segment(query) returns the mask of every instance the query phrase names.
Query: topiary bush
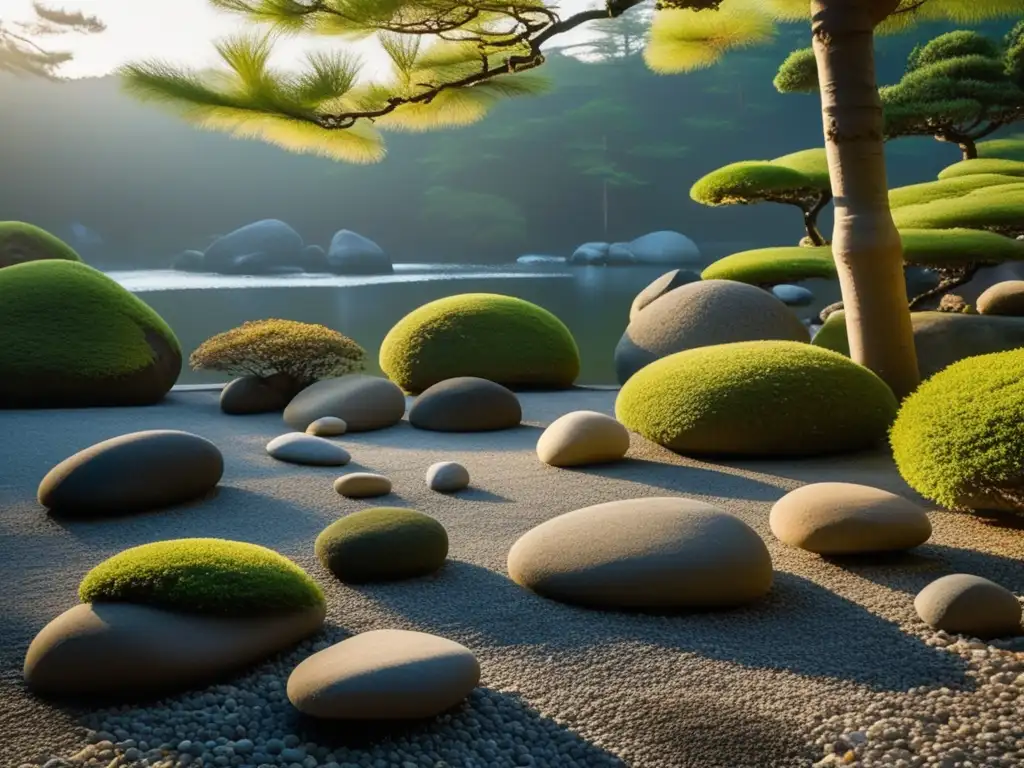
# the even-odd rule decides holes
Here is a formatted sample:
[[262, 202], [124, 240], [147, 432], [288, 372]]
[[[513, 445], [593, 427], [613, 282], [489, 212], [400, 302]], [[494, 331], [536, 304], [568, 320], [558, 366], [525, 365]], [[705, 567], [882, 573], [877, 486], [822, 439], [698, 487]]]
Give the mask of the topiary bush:
[[972, 357], [953, 364], [926, 381], [904, 401], [890, 434], [890, 441], [897, 467], [904, 480], [921, 495], [950, 509], [1006, 510], [1024, 513], [1024, 348]]
[[324, 529], [315, 541], [315, 552], [321, 563], [341, 581], [355, 583], [395, 580], [423, 576], [434, 572], [443, 566], [448, 553], [448, 536], [442, 524], [432, 517], [413, 510], [401, 508], [381, 507], [366, 509], [347, 515]]
[[919, 205], [943, 199], [958, 198], [980, 189], [1017, 184], [1022, 181], [1021, 177], [997, 174], [973, 174], [965, 176], [955, 176], [945, 180], [920, 183], [896, 188], [889, 190], [889, 202], [892, 209], [912, 205]]
[[684, 454], [730, 456], [792, 456], [828, 454], [866, 449], [883, 440], [899, 406], [888, 386], [871, 371], [834, 352], [798, 342], [780, 341], [753, 341], [691, 349], [656, 361], [639, 371], [622, 387], [616, 402], [616, 417], [628, 428], [657, 443]]
[[979, 158], [960, 161], [949, 166], [939, 173], [938, 178], [943, 180], [979, 174], [994, 174], [1014, 176], [1024, 176], [1024, 162], [1010, 159], [994, 158]]
[[230, 616], [281, 613], [324, 605], [324, 597], [318, 585], [295, 563], [274, 551], [254, 544], [211, 538], [190, 538], [155, 542], [128, 549], [106, 560], [87, 573], [80, 585], [79, 596], [83, 602], [132, 602], [175, 611]]
[[350, 338], [322, 325], [277, 319], [244, 322], [241, 326], [214, 336], [201, 344], [192, 354], [189, 361], [193, 370], [212, 370], [221, 371], [233, 376], [254, 376], [265, 378], [278, 375], [287, 377], [295, 386], [296, 391], [324, 378], [332, 378], [364, 370], [365, 350]]
[[456, 295], [431, 302], [411, 312], [394, 326], [383, 341], [380, 352], [380, 366], [384, 373], [407, 392], [418, 393], [442, 380], [464, 376], [484, 378], [511, 387], [519, 386], [565, 388], [572, 386], [581, 369], [579, 351], [571, 332], [557, 317], [541, 307], [515, 297], [481, 293]]
[[1024, 189], [1015, 185], [1009, 190], [1002, 185], [982, 188], [961, 197], [942, 199], [923, 204], [903, 206], [892, 211], [893, 219], [898, 229], [902, 231], [909, 229], [930, 229], [937, 230], [960, 229], [985, 230], [1009, 237], [1016, 237], [1024, 233]]
[[700, 276], [705, 280], [718, 279], [731, 280], [766, 287], [814, 278], [835, 279], [837, 274], [830, 246], [812, 247], [791, 246], [756, 249], [740, 252], [723, 258], [706, 267]]
[[0, 221], [0, 268], [31, 261], [53, 259], [81, 262], [81, 258], [75, 250], [58, 238], [43, 229], [27, 223], [18, 221]]

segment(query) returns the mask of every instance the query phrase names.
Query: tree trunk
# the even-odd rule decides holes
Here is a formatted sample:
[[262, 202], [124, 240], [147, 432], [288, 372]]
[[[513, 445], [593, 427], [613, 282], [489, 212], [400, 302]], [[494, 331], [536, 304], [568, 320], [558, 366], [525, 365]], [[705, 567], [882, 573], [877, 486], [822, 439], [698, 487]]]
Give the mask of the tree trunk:
[[846, 314], [851, 357], [880, 376], [901, 400], [920, 383], [903, 269], [902, 246], [889, 209], [886, 171], [883, 150], [883, 121], [874, 68], [873, 27], [896, 9], [900, 0], [811, 0], [813, 42], [821, 90], [823, 124], [835, 209], [835, 224], [832, 243]]
[[822, 246], [827, 243], [817, 226], [817, 218], [821, 211], [832, 199], [832, 194], [829, 192], [824, 192], [810, 209], [805, 209], [803, 213], [805, 229], [808, 237], [815, 246]]
[[962, 160], [977, 159], [978, 155], [976, 141], [974, 138], [960, 134], [946, 133], [941, 133], [934, 136], [938, 141], [956, 144], [960, 150], [962, 155]]

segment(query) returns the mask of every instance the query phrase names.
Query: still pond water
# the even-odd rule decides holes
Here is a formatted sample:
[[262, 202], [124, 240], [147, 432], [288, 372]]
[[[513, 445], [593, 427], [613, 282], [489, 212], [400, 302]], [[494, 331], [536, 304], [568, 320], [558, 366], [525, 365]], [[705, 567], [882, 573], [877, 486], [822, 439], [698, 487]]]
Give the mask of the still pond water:
[[[489, 292], [516, 296], [540, 305], [558, 316], [574, 334], [583, 357], [580, 384], [615, 384], [613, 351], [627, 324], [630, 306], [636, 294], [666, 270], [662, 267], [585, 267], [544, 270], [514, 266], [488, 267], [417, 264], [396, 266], [394, 275], [366, 277], [342, 277], [331, 275], [305, 275], [261, 277], [224, 276], [166, 271], [124, 271], [107, 273], [152, 306], [174, 329], [187, 356], [208, 337], [254, 319], [279, 318], [326, 325], [356, 340], [367, 352], [367, 373], [378, 373], [377, 352], [389, 329], [408, 312], [432, 300], [460, 293]], [[191, 371], [185, 364], [179, 384], [223, 382], [228, 378], [224, 374]], [[818, 302], [798, 312], [804, 318], [834, 300], [839, 288], [817, 285]]]

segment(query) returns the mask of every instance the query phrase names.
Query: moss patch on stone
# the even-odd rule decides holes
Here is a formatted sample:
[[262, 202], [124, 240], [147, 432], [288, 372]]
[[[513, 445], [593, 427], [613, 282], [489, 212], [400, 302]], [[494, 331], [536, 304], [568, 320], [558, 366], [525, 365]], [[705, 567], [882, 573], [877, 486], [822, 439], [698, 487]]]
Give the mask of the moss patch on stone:
[[81, 262], [81, 258], [77, 252], [63, 241], [43, 229], [27, 223], [18, 221], [0, 221], [0, 268], [31, 261], [54, 259]]

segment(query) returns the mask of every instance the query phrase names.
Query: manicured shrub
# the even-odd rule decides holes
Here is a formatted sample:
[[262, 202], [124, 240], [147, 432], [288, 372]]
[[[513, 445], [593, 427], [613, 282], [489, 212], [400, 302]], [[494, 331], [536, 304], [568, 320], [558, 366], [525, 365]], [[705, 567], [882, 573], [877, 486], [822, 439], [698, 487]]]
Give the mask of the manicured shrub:
[[905, 400], [891, 431], [890, 440], [896, 465], [905, 481], [921, 495], [951, 509], [994, 509], [1024, 512], [1024, 348], [963, 359], [930, 378]]
[[943, 180], [979, 174], [995, 174], [1017, 176], [1024, 176], [1024, 162], [1010, 159], [994, 158], [980, 158], [965, 160], [952, 164], [939, 173], [938, 178]]
[[1024, 189], [1016, 186], [1008, 192], [1001, 185], [980, 189], [961, 197], [936, 200], [929, 203], [899, 207], [892, 212], [895, 225], [902, 231], [908, 229], [934, 229], [938, 230], [961, 229], [986, 230], [1011, 237], [1024, 234]]
[[322, 564], [342, 581], [355, 583], [393, 580], [418, 577], [432, 573], [443, 566], [448, 553], [448, 536], [442, 524], [432, 517], [413, 510], [401, 508], [381, 507], [366, 509], [347, 515], [324, 529], [315, 541], [315, 553]]
[[244, 322], [241, 326], [212, 337], [199, 346], [190, 357], [190, 364], [194, 370], [218, 370], [233, 376], [256, 376], [265, 378], [276, 375], [286, 376], [301, 388], [323, 378], [332, 378], [360, 371], [364, 368], [365, 351], [360, 345], [342, 334], [322, 325], [277, 319]]
[[701, 274], [702, 279], [727, 279], [754, 285], [769, 286], [797, 282], [812, 278], [836, 279], [837, 274], [830, 246], [812, 247], [791, 246], [757, 249], [740, 252], [723, 258], [709, 265]]
[[79, 588], [79, 597], [84, 602], [128, 602], [145, 604], [160, 608], [185, 612], [232, 616], [279, 613], [322, 605], [324, 598], [319, 586], [295, 563], [274, 551], [254, 544], [211, 538], [190, 538], [155, 542], [128, 549], [104, 561], [87, 573]]
[[68, 245], [45, 230], [30, 224], [18, 221], [0, 221], [0, 268], [36, 260], [55, 259], [77, 262], [81, 262], [80, 256]]
[[891, 390], [874, 373], [839, 354], [800, 342], [776, 341], [755, 341], [696, 348], [663, 358], [640, 370], [624, 385], [616, 401], [616, 416], [627, 428], [673, 450], [693, 455], [786, 456], [826, 454], [865, 449], [884, 439], [899, 406]]
[[977, 149], [979, 158], [1024, 161], [1024, 135], [1019, 134], [1001, 139], [994, 139], [978, 142]]
[[945, 180], [919, 183], [889, 190], [890, 207], [894, 209], [911, 205], [920, 205], [938, 200], [961, 197], [979, 189], [1020, 183], [1022, 177], [996, 174], [973, 174], [966, 176], [956, 176]]
[[380, 352], [380, 367], [389, 378], [408, 392], [418, 393], [442, 380], [464, 376], [484, 378], [510, 387], [525, 386], [564, 388], [572, 385], [579, 373], [580, 363], [579, 350], [568, 328], [550, 312], [522, 299], [496, 294], [462, 294], [433, 301], [411, 312], [394, 326], [383, 341]]

